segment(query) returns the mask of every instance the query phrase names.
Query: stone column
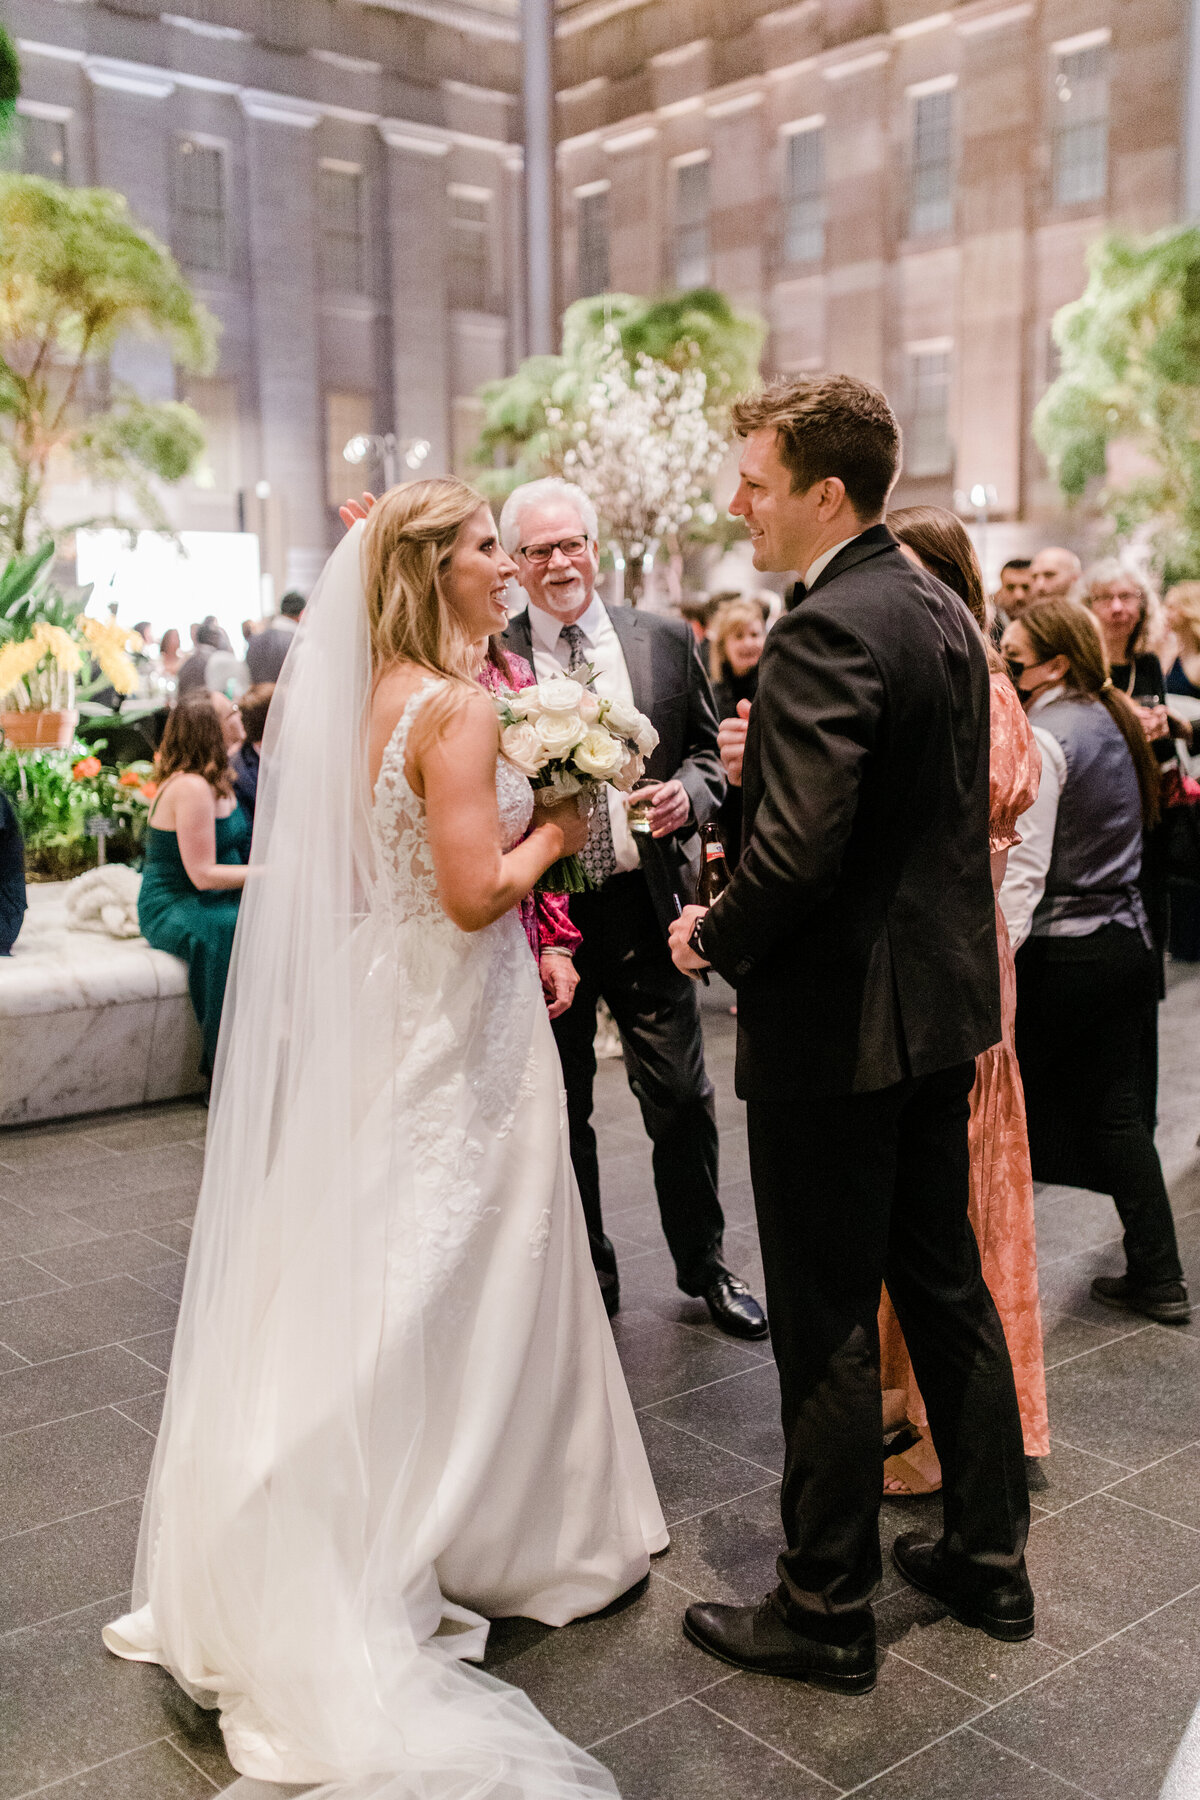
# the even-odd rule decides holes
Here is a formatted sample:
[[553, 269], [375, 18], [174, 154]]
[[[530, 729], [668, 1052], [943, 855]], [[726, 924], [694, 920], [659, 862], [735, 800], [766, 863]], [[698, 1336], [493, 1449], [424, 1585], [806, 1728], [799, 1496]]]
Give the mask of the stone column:
[[559, 348], [558, 247], [555, 148], [554, 0], [522, 0], [525, 202], [525, 256], [528, 353], [553, 354]]
[[319, 287], [317, 265], [316, 167], [312, 137], [319, 115], [288, 103], [257, 97], [246, 101], [253, 329], [259, 402], [263, 478], [270, 484], [270, 510], [283, 544], [270, 543], [271, 572], [283, 587], [309, 592], [326, 558], [325, 525], [324, 422], [319, 373]]
[[1192, 223], [1200, 223], [1200, 0], [1190, 0], [1188, 11], [1188, 30], [1184, 119], [1184, 169], [1182, 209], [1184, 219]]
[[383, 133], [389, 146], [387, 196], [390, 245], [394, 430], [399, 438], [424, 438], [432, 446], [421, 473], [432, 475], [451, 471], [449, 337], [446, 268], [448, 142], [387, 130]]

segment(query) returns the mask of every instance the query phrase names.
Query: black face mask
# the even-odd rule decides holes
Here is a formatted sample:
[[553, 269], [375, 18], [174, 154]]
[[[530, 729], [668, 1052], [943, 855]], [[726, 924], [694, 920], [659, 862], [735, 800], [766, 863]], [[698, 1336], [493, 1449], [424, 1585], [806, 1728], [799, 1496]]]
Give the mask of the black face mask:
[[1020, 681], [1028, 666], [1010, 657], [1005, 657], [1005, 669], [1012, 683], [1019, 693], [1023, 692], [1020, 685]]

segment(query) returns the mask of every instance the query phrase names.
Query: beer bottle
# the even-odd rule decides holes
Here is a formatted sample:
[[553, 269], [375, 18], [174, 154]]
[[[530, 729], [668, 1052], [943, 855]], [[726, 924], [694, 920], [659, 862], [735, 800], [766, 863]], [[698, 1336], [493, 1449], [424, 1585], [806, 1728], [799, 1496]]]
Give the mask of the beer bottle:
[[716, 825], [710, 822], [701, 828], [702, 846], [700, 868], [697, 887], [697, 904], [708, 907], [716, 901], [728, 885], [730, 876], [723, 843]]

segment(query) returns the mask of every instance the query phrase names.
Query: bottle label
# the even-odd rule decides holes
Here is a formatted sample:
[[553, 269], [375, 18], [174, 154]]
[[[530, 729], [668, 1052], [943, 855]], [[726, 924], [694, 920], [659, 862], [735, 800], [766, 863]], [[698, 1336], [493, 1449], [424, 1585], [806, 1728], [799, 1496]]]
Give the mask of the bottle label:
[[712, 842], [705, 845], [705, 851], [706, 861], [710, 862], [723, 859], [724, 855], [724, 846], [719, 842]]

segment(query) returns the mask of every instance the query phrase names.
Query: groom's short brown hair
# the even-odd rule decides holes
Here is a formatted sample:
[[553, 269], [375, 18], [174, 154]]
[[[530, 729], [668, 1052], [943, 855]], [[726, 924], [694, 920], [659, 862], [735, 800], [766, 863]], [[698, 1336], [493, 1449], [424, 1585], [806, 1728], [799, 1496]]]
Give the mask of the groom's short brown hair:
[[871, 384], [848, 375], [832, 374], [776, 380], [759, 393], [737, 401], [732, 410], [733, 427], [741, 438], [761, 429], [774, 428], [779, 456], [792, 475], [792, 492], [801, 492], [827, 477], [840, 478], [856, 515], [865, 520], [881, 516], [900, 466], [901, 430], [884, 394]]

